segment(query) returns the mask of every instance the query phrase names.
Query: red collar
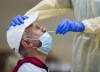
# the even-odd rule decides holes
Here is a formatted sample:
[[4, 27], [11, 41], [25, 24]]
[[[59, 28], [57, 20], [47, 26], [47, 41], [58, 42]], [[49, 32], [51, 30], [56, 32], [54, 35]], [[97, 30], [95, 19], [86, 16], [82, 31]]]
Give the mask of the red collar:
[[32, 57], [28, 57], [26, 58], [25, 58], [21, 60], [19, 60], [17, 64], [13, 70], [12, 72], [17, 72], [20, 66], [24, 63], [28, 62], [33, 64], [39, 67], [44, 69], [48, 72], [48, 68], [43, 62], [36, 58]]

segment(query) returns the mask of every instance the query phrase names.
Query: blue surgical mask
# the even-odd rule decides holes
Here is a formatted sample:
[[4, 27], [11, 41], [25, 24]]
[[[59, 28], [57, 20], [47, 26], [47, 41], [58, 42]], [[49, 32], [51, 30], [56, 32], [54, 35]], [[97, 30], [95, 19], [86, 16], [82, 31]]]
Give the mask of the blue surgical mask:
[[51, 51], [52, 45], [52, 38], [49, 34], [48, 32], [44, 33], [39, 39], [42, 43], [41, 48], [40, 46], [37, 50], [41, 51], [43, 53], [47, 54]]

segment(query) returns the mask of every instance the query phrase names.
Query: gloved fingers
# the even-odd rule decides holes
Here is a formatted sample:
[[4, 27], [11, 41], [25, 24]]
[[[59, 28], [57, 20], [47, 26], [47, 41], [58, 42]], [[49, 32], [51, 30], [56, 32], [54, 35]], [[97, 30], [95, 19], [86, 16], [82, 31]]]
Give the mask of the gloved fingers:
[[62, 34], [64, 35], [69, 31], [71, 30], [71, 22], [70, 24], [71, 20], [65, 20], [67, 21], [65, 27], [64, 25]]
[[62, 34], [63, 34], [67, 33], [65, 32], [68, 31], [68, 24], [67, 24], [63, 26], [62, 30]]
[[12, 21], [10, 25], [5, 29], [8, 30], [9, 30], [11, 26], [16, 26], [16, 24]]
[[24, 20], [22, 16], [18, 16], [16, 20], [20, 23], [17, 24], [20, 25], [24, 23]]
[[13, 26], [20, 25], [20, 21], [17, 20], [19, 19], [16, 19], [12, 21], [16, 24]]
[[65, 29], [62, 34], [65, 35], [68, 31], [68, 27], [66, 28]]
[[59, 33], [58, 26], [57, 26], [56, 30], [56, 34], [58, 34]]
[[13, 26], [20, 25], [24, 23], [24, 20], [28, 18], [27, 16], [23, 16], [19, 15], [13, 18], [11, 23], [10, 24], [7, 28], [8, 31], [10, 27]]
[[60, 24], [59, 24], [56, 29], [56, 33], [57, 35], [60, 31]]
[[10, 24], [6, 29], [7, 30], [9, 30], [11, 26]]
[[62, 34], [63, 34], [63, 31], [65, 33], [66, 26], [68, 29], [67, 25], [68, 26], [67, 22], [68, 24], [69, 20], [65, 19], [58, 25], [58, 26], [56, 30], [56, 34], [59, 34], [57, 33]]
[[63, 23], [60, 27], [61, 27], [60, 30], [60, 34], [64, 33], [63, 32], [63, 28], [67, 25]]
[[64, 29], [63, 27], [63, 34], [66, 34], [66, 32], [71, 31], [72, 31], [72, 30], [74, 26], [74, 22], [70, 20], [67, 20], [67, 25]]
[[16, 26], [15, 22], [13, 20], [9, 26]]
[[56, 29], [56, 34], [60, 33], [59, 32], [59, 26], [60, 28], [59, 24], [60, 25], [59, 23]]
[[5, 29], [8, 30], [10, 30], [8, 29], [12, 26], [9, 26]]
[[56, 34], [59, 34], [57, 33], [61, 34], [61, 29], [62, 25], [60, 24], [59, 24], [56, 31]]
[[62, 22], [60, 22], [58, 26], [56, 31], [57, 33], [58, 35], [58, 33], [61, 34], [62, 34], [62, 29], [66, 22], [65, 21], [64, 19]]
[[24, 19], [23, 20], [30, 18], [27, 16], [20, 16]]
[[24, 20], [28, 18], [27, 16], [23, 16], [17, 15], [19, 16], [15, 17], [15, 21], [17, 22], [14, 23], [18, 23], [18, 25], [24, 24]]
[[17, 25], [20, 25], [21, 23], [19, 20], [20, 16], [16, 16], [12, 21]]
[[60, 30], [60, 34], [63, 34], [64, 30], [67, 28], [68, 24], [68, 20], [66, 19], [64, 19], [61, 24], [60, 27], [61, 27]]
[[66, 29], [68, 29], [69, 23], [68, 25], [68, 20], [66, 18], [64, 26], [62, 28], [62, 34], [64, 34]]

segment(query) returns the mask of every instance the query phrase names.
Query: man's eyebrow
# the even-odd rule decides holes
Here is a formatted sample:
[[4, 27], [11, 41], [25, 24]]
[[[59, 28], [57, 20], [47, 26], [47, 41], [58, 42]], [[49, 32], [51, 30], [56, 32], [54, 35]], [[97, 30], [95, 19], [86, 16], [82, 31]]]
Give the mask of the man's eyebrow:
[[38, 25], [34, 25], [33, 28], [38, 28], [39, 26]]

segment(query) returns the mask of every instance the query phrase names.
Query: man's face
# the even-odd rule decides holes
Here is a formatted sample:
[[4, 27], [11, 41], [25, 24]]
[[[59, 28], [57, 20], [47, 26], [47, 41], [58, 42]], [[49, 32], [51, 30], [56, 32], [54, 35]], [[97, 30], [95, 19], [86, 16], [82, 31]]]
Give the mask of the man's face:
[[[26, 28], [25, 32], [25, 34], [26, 32], [25, 37], [24, 36], [21, 42], [21, 44], [25, 47], [23, 48], [27, 47], [25, 48], [30, 47], [36, 47], [37, 48], [41, 46], [41, 43], [39, 39], [46, 31], [46, 28], [42, 27], [41, 26], [32, 24], [31, 26], [30, 24], [30, 26]], [[28, 35], [30, 36], [27, 36]], [[23, 44], [23, 42], [24, 42], [24, 43]]]
[[[25, 56], [24, 49], [31, 49], [29, 48], [33, 49], [34, 46], [35, 48], [35, 49], [40, 47], [42, 44], [40, 40], [38, 39], [46, 32], [46, 28], [42, 27], [41, 26], [32, 24], [31, 26], [30, 24], [30, 26], [26, 28], [25, 33], [26, 33], [24, 37], [24, 34], [23, 36], [19, 50], [19, 52], [24, 58]], [[27, 36], [28, 35], [30, 36]]]
[[26, 29], [26, 33], [27, 31], [32, 37], [33, 35], [33, 40], [35, 36], [36, 38], [36, 36], [39, 37], [43, 35], [46, 31], [46, 28], [45, 28], [41, 26], [32, 24], [33, 25], [31, 25]]
[[52, 43], [52, 38], [48, 32], [47, 33], [45, 28], [35, 24], [34, 25], [30, 25], [30, 26], [26, 28], [21, 41], [21, 46], [20, 44], [21, 47], [19, 49], [19, 53], [24, 57], [28, 56], [25, 54], [29, 53], [33, 53], [31, 54], [36, 53], [40, 53], [46, 55], [51, 51]]

